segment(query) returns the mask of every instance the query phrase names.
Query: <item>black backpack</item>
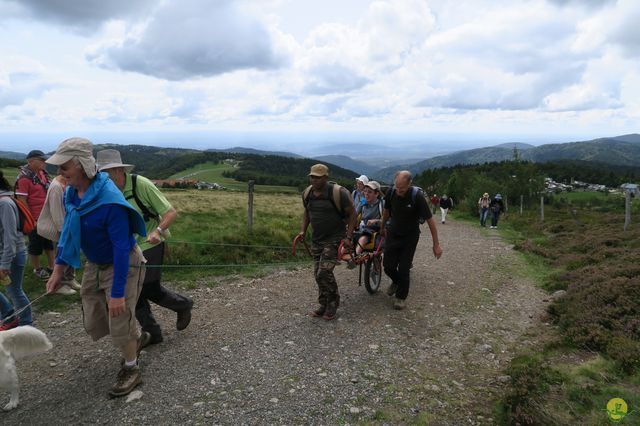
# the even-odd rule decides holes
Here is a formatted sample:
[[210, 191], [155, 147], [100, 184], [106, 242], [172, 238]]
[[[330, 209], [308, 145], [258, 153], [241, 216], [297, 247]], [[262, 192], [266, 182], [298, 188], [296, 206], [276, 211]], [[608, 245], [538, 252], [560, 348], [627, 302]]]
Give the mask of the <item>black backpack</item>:
[[[415, 207], [416, 200], [418, 193], [422, 194], [424, 198], [423, 190], [419, 187], [415, 186], [410, 186], [411, 193], [411, 197], [412, 203]], [[391, 186], [388, 193], [387, 197], [385, 199], [385, 203], [390, 203], [393, 198], [395, 194], [395, 186]], [[425, 217], [419, 216], [419, 223], [422, 224], [426, 221]]]
[[130, 174], [132, 181], [132, 194], [125, 198], [129, 200], [134, 197], [136, 203], [142, 212], [143, 218], [145, 222], [147, 222], [152, 219], [156, 219], [156, 220], [160, 221], [161, 219], [159, 214], [155, 214], [142, 202], [138, 196], [137, 191], [137, 180], [138, 174]]
[[[347, 216], [341, 203], [340, 191], [342, 187], [334, 182], [328, 182], [329, 190], [329, 200], [333, 206], [339, 216], [343, 219]], [[304, 208], [308, 209], [312, 187], [310, 184], [303, 192], [302, 196]]]

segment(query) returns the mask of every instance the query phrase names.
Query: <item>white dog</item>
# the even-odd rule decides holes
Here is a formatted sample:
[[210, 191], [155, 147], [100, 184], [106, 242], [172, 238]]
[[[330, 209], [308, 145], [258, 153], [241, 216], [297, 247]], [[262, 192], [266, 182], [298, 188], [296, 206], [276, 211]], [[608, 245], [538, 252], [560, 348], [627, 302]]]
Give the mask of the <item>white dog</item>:
[[43, 332], [31, 326], [21, 326], [5, 331], [0, 331], [0, 388], [9, 390], [11, 395], [9, 403], [4, 406], [5, 411], [11, 410], [17, 407], [19, 402], [19, 385], [16, 367], [15, 360], [31, 355], [34, 355], [51, 349], [52, 345], [46, 336]]

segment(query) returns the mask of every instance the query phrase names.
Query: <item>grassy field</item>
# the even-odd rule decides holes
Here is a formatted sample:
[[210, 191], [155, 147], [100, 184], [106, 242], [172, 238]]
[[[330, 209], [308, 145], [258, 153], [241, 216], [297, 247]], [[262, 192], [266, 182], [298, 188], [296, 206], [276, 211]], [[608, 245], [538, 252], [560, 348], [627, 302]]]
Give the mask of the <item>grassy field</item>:
[[[171, 176], [170, 179], [188, 178], [197, 179], [211, 183], [217, 183], [228, 189], [238, 191], [247, 191], [248, 186], [247, 182], [242, 182], [223, 176], [223, 172], [234, 170], [234, 166], [229, 164], [222, 163], [206, 162], [180, 172]], [[276, 192], [289, 193], [297, 193], [299, 189], [285, 186], [255, 185], [255, 192], [263, 192], [272, 193]]]
[[5, 178], [9, 181], [10, 185], [14, 183], [18, 173], [18, 168], [1, 168]]
[[[174, 190], [165, 193], [178, 212], [178, 219], [171, 228], [172, 238], [167, 242], [168, 252], [163, 275], [165, 280], [175, 282], [186, 287], [217, 285], [219, 277], [236, 274], [254, 276], [263, 275], [275, 269], [295, 267], [309, 263], [310, 259], [301, 248], [294, 259], [291, 253], [291, 239], [298, 233], [303, 211], [299, 194], [258, 193], [254, 195], [254, 209], [253, 232], [248, 232], [247, 193], [220, 191]], [[62, 309], [73, 301], [79, 301], [79, 295], [63, 296], [53, 295], [37, 301], [36, 308], [39, 312]], [[45, 292], [45, 283], [36, 279], [31, 271], [31, 267], [27, 265], [24, 286], [31, 300]], [[46, 261], [43, 255], [41, 261], [44, 266]]]
[[[506, 372], [512, 379], [495, 412], [500, 424], [577, 424], [594, 425], [607, 423], [606, 405], [611, 398], [623, 398], [629, 406], [630, 415], [624, 420], [628, 424], [640, 424], [640, 332], [637, 325], [640, 317], [639, 269], [636, 256], [640, 247], [640, 224], [635, 215], [628, 231], [622, 232], [624, 206], [619, 203], [608, 203], [608, 209], [591, 202], [581, 207], [570, 209], [566, 205], [550, 206], [545, 210], [545, 222], [540, 222], [537, 212], [526, 212], [521, 216], [513, 213], [499, 223], [501, 234], [511, 240], [530, 263], [530, 276], [548, 291], [566, 290], [566, 295], [550, 305], [545, 320], [558, 326], [537, 329], [535, 338], [539, 343], [539, 350], [523, 353], [514, 360]], [[582, 192], [583, 200], [589, 196]]]

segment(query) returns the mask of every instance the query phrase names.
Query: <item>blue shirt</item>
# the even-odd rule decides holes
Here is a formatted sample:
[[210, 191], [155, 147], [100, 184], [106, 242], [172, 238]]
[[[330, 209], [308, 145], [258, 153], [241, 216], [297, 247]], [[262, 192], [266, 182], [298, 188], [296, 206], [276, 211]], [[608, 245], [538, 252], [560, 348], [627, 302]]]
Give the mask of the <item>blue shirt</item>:
[[[126, 283], [129, 266], [129, 254], [136, 242], [129, 225], [129, 214], [126, 207], [116, 204], [107, 204], [81, 216], [81, 248], [88, 260], [97, 264], [113, 264], [114, 270], [114, 275], [111, 293], [111, 297], [116, 298], [124, 297]], [[76, 206], [80, 205], [81, 200], [75, 190], [71, 197], [71, 202]], [[65, 264], [58, 255], [56, 264]]]

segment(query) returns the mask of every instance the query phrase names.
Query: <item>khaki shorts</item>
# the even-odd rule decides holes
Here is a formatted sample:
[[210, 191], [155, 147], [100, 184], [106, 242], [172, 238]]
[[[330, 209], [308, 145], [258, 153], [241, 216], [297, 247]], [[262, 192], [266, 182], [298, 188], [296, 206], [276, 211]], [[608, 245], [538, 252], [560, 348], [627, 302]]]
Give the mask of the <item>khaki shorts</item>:
[[135, 315], [135, 307], [142, 288], [145, 274], [145, 260], [139, 247], [136, 245], [131, 251], [129, 257], [129, 267], [125, 290], [125, 300], [126, 308], [125, 312], [114, 318], [109, 318], [108, 305], [110, 299], [113, 277], [113, 265], [100, 265], [87, 261], [85, 265], [80, 293], [82, 298], [83, 318], [85, 330], [95, 341], [107, 335], [111, 335], [114, 344], [119, 347], [123, 347], [132, 340], [136, 340], [140, 337], [140, 333]]

